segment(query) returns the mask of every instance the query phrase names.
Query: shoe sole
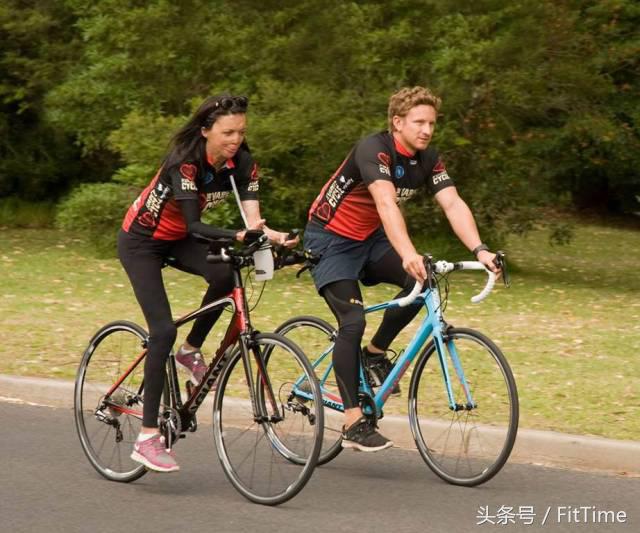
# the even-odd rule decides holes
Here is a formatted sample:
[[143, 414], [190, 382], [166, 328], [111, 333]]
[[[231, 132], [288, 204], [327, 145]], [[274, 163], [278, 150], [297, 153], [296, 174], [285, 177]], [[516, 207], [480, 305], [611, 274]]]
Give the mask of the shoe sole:
[[367, 453], [372, 453], [384, 450], [393, 446], [393, 442], [390, 441], [381, 446], [375, 447], [366, 447], [358, 443], [349, 441], [342, 440], [342, 448], [352, 449], [356, 451], [361, 451]]
[[143, 456], [135, 451], [130, 455], [131, 459], [142, 464], [148, 469], [156, 472], [163, 473], [167, 473], [176, 472], [180, 469], [179, 465], [174, 466], [176, 467], [165, 468], [155, 465], [149, 461]]

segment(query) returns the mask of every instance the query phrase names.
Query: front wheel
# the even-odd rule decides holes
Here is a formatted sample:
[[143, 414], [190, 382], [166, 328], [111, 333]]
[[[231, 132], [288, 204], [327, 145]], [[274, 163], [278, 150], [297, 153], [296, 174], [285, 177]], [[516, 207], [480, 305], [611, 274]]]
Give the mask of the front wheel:
[[[516, 437], [519, 413], [517, 389], [511, 370], [503, 354], [491, 340], [476, 331], [462, 328], [449, 328], [444, 336], [445, 363], [450, 379], [455, 406], [450, 405], [443, 376], [441, 361], [433, 340], [425, 347], [418, 359], [411, 380], [409, 394], [409, 415], [412, 433], [420, 453], [427, 464], [439, 477], [454, 485], [474, 486], [490, 480], [505, 464], [512, 450]], [[451, 352], [456, 353], [460, 364], [458, 370], [452, 362]], [[464, 376], [471, 398], [471, 404], [460, 377]]]
[[[219, 458], [227, 478], [242, 495], [254, 502], [269, 505], [277, 505], [294, 497], [306, 484], [313, 472], [321, 449], [323, 428], [323, 410], [319, 386], [311, 366], [303, 353], [292, 341], [276, 334], [255, 334], [249, 342], [248, 361], [244, 358], [240, 349], [236, 348], [221, 373], [214, 403], [214, 437]], [[298, 398], [294, 392], [297, 383], [302, 384], [308, 392], [306, 400]], [[266, 372], [258, 368], [261, 360]]]
[[341, 403], [340, 394], [335, 377], [332, 365], [333, 348], [337, 332], [328, 322], [313, 316], [297, 316], [284, 322], [274, 331], [294, 341], [303, 351], [310, 360], [320, 384], [325, 406], [323, 446], [318, 461], [318, 465], [323, 465], [331, 461], [342, 452], [342, 433], [343, 413], [331, 406], [337, 402]]

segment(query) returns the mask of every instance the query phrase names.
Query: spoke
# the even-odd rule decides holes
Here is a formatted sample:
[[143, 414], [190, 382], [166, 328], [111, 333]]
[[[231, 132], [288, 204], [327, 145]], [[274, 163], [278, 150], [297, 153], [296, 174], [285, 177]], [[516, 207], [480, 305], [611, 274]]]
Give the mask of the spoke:
[[[248, 458], [255, 449], [255, 447], [249, 451], [244, 457], [241, 462], [237, 466], [238, 469], [243, 466], [243, 465]], [[264, 432], [260, 431], [256, 431], [256, 446], [257, 448], [257, 444], [264, 436]], [[254, 456], [255, 458], [255, 453]]]

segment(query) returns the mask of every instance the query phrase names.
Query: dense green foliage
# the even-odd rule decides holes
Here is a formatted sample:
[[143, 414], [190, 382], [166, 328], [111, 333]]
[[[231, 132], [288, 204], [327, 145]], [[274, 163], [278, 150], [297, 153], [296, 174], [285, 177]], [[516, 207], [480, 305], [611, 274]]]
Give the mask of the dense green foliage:
[[57, 222], [60, 228], [83, 234], [101, 256], [112, 256], [116, 246], [117, 233], [127, 209], [135, 198], [138, 192], [136, 188], [115, 183], [81, 184], [73, 195], [62, 202], [58, 213]]
[[[177, 1], [83, 0], [30, 1], [2, 0], [0, 27], [4, 40], [0, 70], [7, 75], [1, 86], [3, 102], [0, 124], [3, 156], [0, 166], [0, 194], [53, 194], [77, 180], [79, 164], [86, 165], [81, 181], [96, 181], [112, 175], [116, 181], [141, 187], [151, 178], [161, 160], [172, 132], [206, 95], [226, 91], [250, 96], [249, 142], [264, 171], [262, 191], [263, 210], [272, 225], [299, 226], [314, 195], [360, 136], [386, 127], [387, 96], [403, 85], [430, 85], [444, 99], [434, 144], [443, 152], [451, 175], [476, 215], [483, 234], [499, 242], [506, 233], [527, 231], [540, 205], [595, 207], [618, 213], [640, 211], [640, 90], [640, 5], [633, 0], [479, 0], [473, 3], [457, 0], [338, 1], [300, 0]], [[431, 199], [409, 205], [411, 230], [426, 239], [443, 223]], [[229, 210], [216, 216], [225, 222], [232, 216]]]

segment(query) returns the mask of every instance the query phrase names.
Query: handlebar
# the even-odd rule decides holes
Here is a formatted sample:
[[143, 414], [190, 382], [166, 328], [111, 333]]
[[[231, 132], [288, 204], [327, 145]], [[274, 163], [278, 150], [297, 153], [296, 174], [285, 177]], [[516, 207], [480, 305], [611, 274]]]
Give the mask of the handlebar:
[[411, 292], [407, 296], [397, 299], [396, 302], [399, 307], [404, 307], [410, 305], [417, 297], [422, 291], [423, 284], [417, 280]]
[[[206, 258], [207, 262], [216, 263], [230, 263], [235, 261], [240, 266], [247, 266], [253, 264], [253, 254], [268, 244], [268, 237], [260, 230], [248, 230], [245, 236], [244, 245], [240, 248], [233, 248], [234, 241], [229, 239], [212, 239], [200, 238], [210, 244], [210, 248]], [[274, 257], [274, 269], [279, 269], [285, 266], [304, 263], [310, 259], [307, 253], [289, 249], [282, 244], [270, 247]], [[287, 234], [286, 241], [295, 239], [300, 232], [300, 229], [293, 229]], [[216, 248], [215, 253], [211, 248]]]
[[439, 261], [435, 263], [434, 268], [435, 272], [444, 274], [456, 270], [484, 270], [487, 274], [487, 282], [481, 292], [471, 298], [471, 303], [478, 303], [486, 298], [494, 287], [496, 278], [496, 274], [487, 268], [483, 263], [476, 261], [463, 261], [454, 263], [450, 263], [445, 261]]
[[[209, 240], [210, 248], [205, 261], [212, 263], [230, 263], [236, 261], [241, 266], [250, 264], [254, 253], [267, 243], [268, 245], [268, 239], [266, 235], [260, 231], [247, 231], [245, 238], [246, 244], [240, 248], [236, 249], [232, 248], [233, 241], [228, 239], [224, 240]], [[219, 253], [214, 253], [210, 247], [220, 247]]]
[[[487, 274], [487, 282], [482, 290], [471, 298], [471, 303], [479, 303], [487, 297], [493, 289], [497, 278], [496, 274], [489, 269], [482, 263], [478, 261], [462, 261], [453, 263], [442, 260], [433, 263], [432, 257], [428, 253], [425, 257], [425, 264], [427, 268], [428, 278], [432, 273], [445, 274], [457, 270], [484, 270]], [[422, 290], [422, 284], [417, 280], [412, 290], [407, 296], [395, 300], [394, 303], [400, 307], [410, 306], [420, 294]], [[502, 269], [505, 286], [509, 287], [509, 282], [505, 254], [499, 250], [496, 254], [495, 264]]]

